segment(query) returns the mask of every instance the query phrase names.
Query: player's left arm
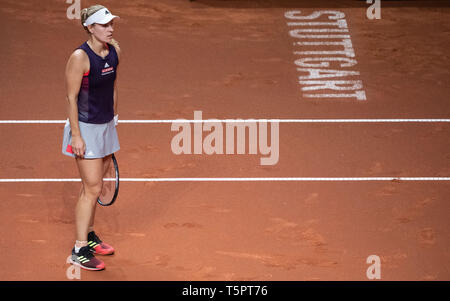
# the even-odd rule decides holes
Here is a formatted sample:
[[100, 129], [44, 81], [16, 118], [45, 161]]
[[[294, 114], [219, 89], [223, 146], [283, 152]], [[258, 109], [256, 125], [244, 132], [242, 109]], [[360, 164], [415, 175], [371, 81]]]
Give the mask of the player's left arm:
[[[116, 78], [114, 84], [114, 92], [113, 96], [114, 104], [114, 116], [118, 115], [118, 90], [117, 85], [118, 77], [117, 68], [116, 70]], [[121, 51], [117, 44], [116, 43], [115, 47], [118, 57], [118, 58], [120, 62], [121, 55]]]
[[117, 73], [116, 75], [116, 79], [114, 83], [114, 93], [113, 97], [114, 103], [114, 116], [118, 115], [118, 97], [117, 80]]

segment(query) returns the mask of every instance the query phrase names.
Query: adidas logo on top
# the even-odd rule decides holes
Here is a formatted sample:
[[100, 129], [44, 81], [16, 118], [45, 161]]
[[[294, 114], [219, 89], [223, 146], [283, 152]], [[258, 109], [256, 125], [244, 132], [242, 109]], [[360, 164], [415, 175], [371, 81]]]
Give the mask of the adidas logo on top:
[[102, 75], [106, 75], [112, 73], [114, 73], [114, 67], [110, 66], [106, 61], [104, 67], [102, 70]]

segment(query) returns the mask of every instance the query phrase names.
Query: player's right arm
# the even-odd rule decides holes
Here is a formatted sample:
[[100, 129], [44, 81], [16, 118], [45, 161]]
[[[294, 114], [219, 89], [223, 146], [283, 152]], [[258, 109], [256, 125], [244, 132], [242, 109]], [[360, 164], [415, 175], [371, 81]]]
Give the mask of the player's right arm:
[[86, 71], [86, 60], [89, 62], [86, 54], [80, 49], [78, 49], [72, 53], [67, 63], [65, 72], [66, 88], [67, 93], [66, 98], [68, 102], [68, 115], [71, 128], [72, 140], [72, 150], [75, 155], [82, 157], [85, 152], [85, 143], [81, 136], [78, 120], [78, 111], [77, 102], [83, 75]]

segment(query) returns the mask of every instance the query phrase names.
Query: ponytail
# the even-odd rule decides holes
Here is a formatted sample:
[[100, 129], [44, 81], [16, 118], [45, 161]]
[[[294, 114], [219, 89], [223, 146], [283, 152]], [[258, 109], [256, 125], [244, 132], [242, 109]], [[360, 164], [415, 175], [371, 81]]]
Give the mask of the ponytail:
[[114, 46], [115, 49], [120, 51], [120, 47], [118, 41], [114, 39], [112, 39], [110, 43], [113, 47]]

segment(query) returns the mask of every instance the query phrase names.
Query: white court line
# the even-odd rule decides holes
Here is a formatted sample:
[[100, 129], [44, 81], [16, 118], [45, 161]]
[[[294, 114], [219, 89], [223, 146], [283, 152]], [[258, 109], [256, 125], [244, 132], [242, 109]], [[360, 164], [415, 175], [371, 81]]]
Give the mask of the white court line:
[[[232, 123], [253, 122], [267, 122], [274, 123], [272, 122], [285, 123], [436, 123], [441, 122], [449, 123], [450, 119], [209, 119], [195, 120], [176, 119], [172, 120], [119, 120], [119, 123], [140, 124], [178, 123], [182, 122], [197, 123], [220, 122]], [[0, 124], [64, 124], [67, 120], [0, 120]]]
[[[256, 177], [250, 178], [246, 177], [240, 178], [229, 178], [223, 177], [225, 178], [121, 178], [120, 182], [290, 182], [309, 182], [314, 181], [325, 182], [344, 182], [367, 181], [450, 181], [450, 177]], [[26, 179], [0, 179], [0, 183], [39, 182], [81, 182], [81, 179], [77, 178], [40, 178], [30, 178]]]

